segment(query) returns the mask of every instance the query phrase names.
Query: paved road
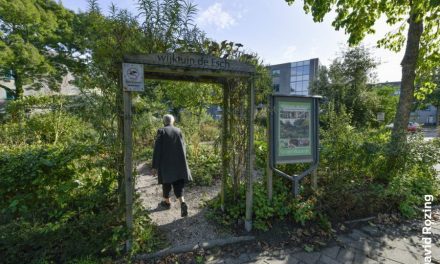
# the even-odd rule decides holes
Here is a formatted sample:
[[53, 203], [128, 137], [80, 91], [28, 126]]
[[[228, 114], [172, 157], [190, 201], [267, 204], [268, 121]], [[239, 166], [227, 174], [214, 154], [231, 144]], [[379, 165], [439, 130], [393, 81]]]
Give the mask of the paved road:
[[[422, 235], [423, 221], [409, 223], [399, 226], [384, 226], [378, 225], [372, 226], [368, 225], [351, 231], [350, 233], [338, 236], [336, 240], [330, 245], [316, 252], [306, 252], [299, 248], [282, 249], [269, 251], [251, 252], [247, 251], [237, 254], [208, 255], [206, 264], [237, 264], [239, 263], [280, 264], [374, 264], [378, 263], [395, 264], [440, 263], [440, 223], [438, 218], [431, 226], [432, 234], [424, 237], [430, 237], [432, 241], [429, 247], [430, 253], [424, 251], [423, 245], [428, 245], [422, 241], [423, 233]], [[431, 262], [425, 262], [424, 257], [431, 257]]]
[[436, 128], [431, 128], [431, 127], [429, 128], [423, 128], [422, 131], [424, 135], [425, 139], [426, 140], [430, 140], [434, 138], [439, 136], [437, 130], [436, 132]]

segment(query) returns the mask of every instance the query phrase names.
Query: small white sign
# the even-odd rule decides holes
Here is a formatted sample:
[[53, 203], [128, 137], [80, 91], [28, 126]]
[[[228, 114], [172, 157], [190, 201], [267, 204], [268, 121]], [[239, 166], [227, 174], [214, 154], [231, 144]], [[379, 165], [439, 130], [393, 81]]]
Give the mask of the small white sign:
[[144, 91], [144, 65], [142, 64], [137, 64], [123, 63], [122, 69], [123, 71], [123, 87], [124, 91], [136, 91], [140, 92]]
[[378, 112], [377, 115], [377, 120], [380, 121], [384, 121], [385, 119], [385, 113], [383, 112]]

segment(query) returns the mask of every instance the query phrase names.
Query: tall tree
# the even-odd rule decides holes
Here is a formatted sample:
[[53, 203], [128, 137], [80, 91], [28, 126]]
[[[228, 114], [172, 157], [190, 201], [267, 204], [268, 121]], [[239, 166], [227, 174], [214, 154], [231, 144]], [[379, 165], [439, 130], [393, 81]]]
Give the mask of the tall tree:
[[336, 112], [340, 113], [346, 110], [351, 114], [351, 123], [358, 127], [362, 127], [370, 125], [375, 118], [375, 110], [378, 103], [376, 99], [376, 95], [369, 84], [373, 82], [375, 74], [375, 70], [377, 63], [367, 48], [360, 46], [343, 50], [341, 56], [333, 60], [329, 68], [322, 67], [317, 79], [313, 84], [312, 90], [315, 94], [319, 94], [324, 96], [327, 102], [333, 105]]
[[40, 88], [45, 85], [52, 89], [57, 89], [56, 84], [60, 82], [68, 70], [69, 60], [71, 56], [76, 50], [70, 41], [73, 39], [71, 25], [75, 17], [73, 12], [66, 9], [61, 5], [52, 0], [18, 0], [14, 1], [0, 0], [0, 70], [7, 71], [12, 71], [12, 75], [15, 81], [15, 95], [17, 99], [23, 96], [23, 86], [29, 84], [34, 88]]
[[[405, 130], [407, 125], [414, 96], [416, 78], [422, 75], [440, 62], [440, 27], [438, 20], [440, 13], [440, 0], [409, 0], [405, 1], [371, 0], [304, 0], [304, 9], [306, 13], [311, 13], [315, 22], [322, 22], [325, 15], [334, 9], [337, 15], [332, 24], [338, 30], [343, 28], [349, 36], [348, 41], [350, 45], [355, 45], [361, 42], [365, 35], [376, 32], [373, 27], [378, 18], [385, 17], [388, 24], [394, 26], [399, 26], [397, 31], [389, 33], [377, 44], [394, 51], [399, 51], [406, 44], [405, 53], [401, 63], [402, 69], [402, 74], [399, 103], [397, 108], [391, 142], [392, 146], [397, 147], [402, 143], [406, 142]], [[433, 86], [425, 83], [421, 87], [430, 87], [426, 90], [432, 90]], [[284, 0], [291, 5], [296, 0]], [[408, 28], [405, 38], [404, 31]]]

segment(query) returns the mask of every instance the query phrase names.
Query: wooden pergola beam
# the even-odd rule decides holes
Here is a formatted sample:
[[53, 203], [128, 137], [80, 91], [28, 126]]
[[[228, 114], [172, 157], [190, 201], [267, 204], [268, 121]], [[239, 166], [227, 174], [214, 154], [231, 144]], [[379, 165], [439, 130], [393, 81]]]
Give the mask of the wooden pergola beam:
[[[255, 91], [254, 86], [255, 67], [246, 63], [234, 60], [229, 60], [202, 54], [184, 53], [179, 54], [165, 53], [163, 54], [150, 54], [146, 55], [142, 54], [124, 56], [123, 63], [142, 64], [144, 67], [144, 79], [151, 79], [182, 81], [218, 83], [223, 85], [223, 90], [228, 79], [240, 79], [248, 84], [249, 89], [248, 96], [249, 115], [248, 126], [248, 152], [242, 154], [247, 156], [247, 174], [246, 213], [245, 230], [250, 231], [252, 227], [252, 194], [254, 152], [253, 148], [254, 138], [253, 128]], [[132, 135], [131, 124], [132, 120], [131, 105], [131, 91], [125, 91], [121, 81], [121, 88], [123, 92], [124, 115], [124, 164], [126, 203], [126, 217], [127, 227], [130, 233], [133, 227], [133, 216], [132, 211], [133, 201], [132, 158]], [[224, 201], [225, 178], [227, 174], [223, 172], [221, 200]], [[224, 119], [222, 131], [226, 132], [227, 124], [227, 119], [224, 115]], [[126, 245], [128, 250], [131, 250], [131, 235]], [[227, 144], [223, 144], [222, 153], [226, 153]], [[224, 104], [228, 101], [224, 98]], [[227, 108], [227, 104], [222, 107]], [[223, 141], [227, 138], [223, 136]], [[227, 162], [223, 162], [224, 167]]]

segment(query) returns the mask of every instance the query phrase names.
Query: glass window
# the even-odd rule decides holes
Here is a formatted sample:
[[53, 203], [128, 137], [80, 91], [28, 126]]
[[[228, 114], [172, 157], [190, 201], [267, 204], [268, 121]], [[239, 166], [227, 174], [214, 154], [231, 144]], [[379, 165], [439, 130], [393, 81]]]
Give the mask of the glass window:
[[279, 84], [275, 84], [273, 85], [273, 89], [275, 92], [279, 92], [280, 88], [280, 85]]
[[280, 75], [280, 70], [273, 70], [272, 72], [272, 76], [275, 77], [281, 76]]
[[301, 73], [299, 71], [301, 67], [296, 67], [291, 69], [293, 70], [291, 71], [292, 75], [301, 75]]
[[303, 81], [302, 84], [303, 90], [308, 90], [309, 86], [309, 82], [307, 81]]
[[304, 65], [310, 65], [310, 61], [308, 60], [306, 61], [304, 61]]
[[303, 66], [303, 61], [299, 61], [301, 62], [297, 62], [298, 67], [299, 66]]
[[291, 70], [291, 75], [296, 76], [294, 75], [298, 75], [298, 67], [292, 67]]
[[309, 66], [305, 65], [307, 66], [303, 66], [302, 70], [302, 74], [309, 74], [309, 68], [310, 70]]
[[308, 81], [309, 79], [309, 75], [303, 75], [302, 78], [303, 81]]

